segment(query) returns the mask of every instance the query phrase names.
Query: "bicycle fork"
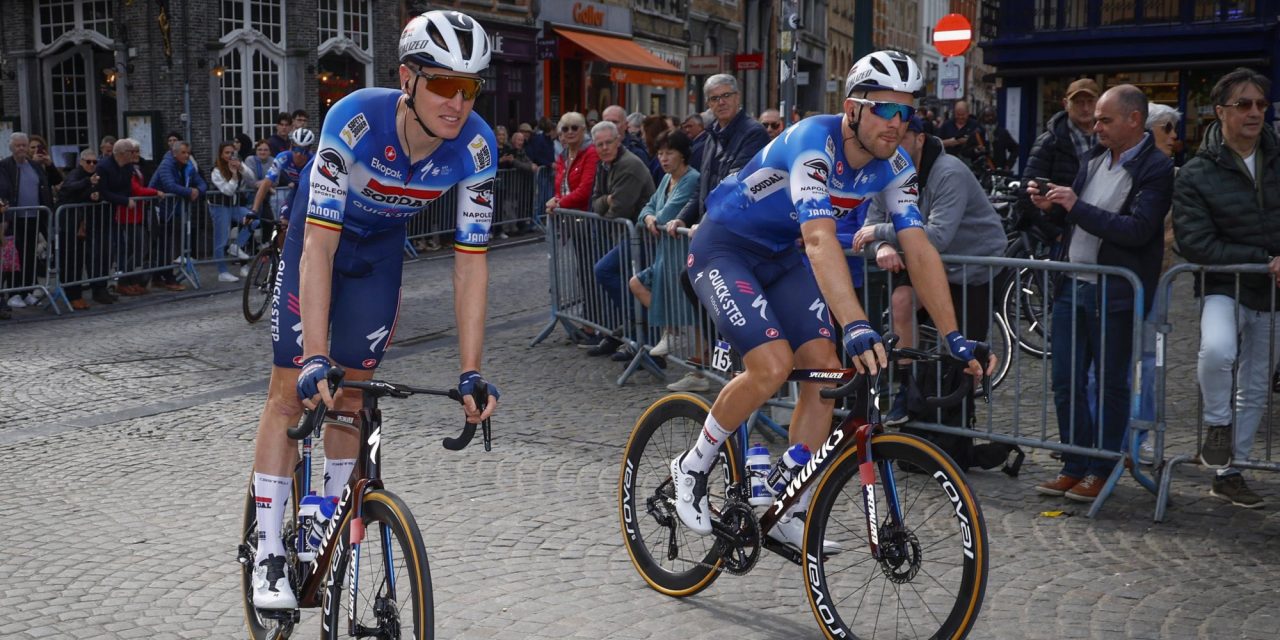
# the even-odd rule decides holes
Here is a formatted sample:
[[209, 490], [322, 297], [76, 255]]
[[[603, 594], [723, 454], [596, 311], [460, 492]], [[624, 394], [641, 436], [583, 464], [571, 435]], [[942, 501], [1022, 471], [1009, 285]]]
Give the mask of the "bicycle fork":
[[895, 479], [891, 464], [881, 464], [873, 458], [870, 443], [871, 437], [883, 430], [878, 425], [864, 424], [858, 428], [855, 434], [855, 443], [858, 459], [858, 465], [870, 551], [873, 558], [879, 561], [885, 560], [887, 554], [882, 550], [880, 538], [881, 527], [878, 502], [876, 497], [877, 467], [879, 467], [888, 509], [887, 526], [895, 530], [903, 530], [903, 518], [901, 506], [898, 500]]

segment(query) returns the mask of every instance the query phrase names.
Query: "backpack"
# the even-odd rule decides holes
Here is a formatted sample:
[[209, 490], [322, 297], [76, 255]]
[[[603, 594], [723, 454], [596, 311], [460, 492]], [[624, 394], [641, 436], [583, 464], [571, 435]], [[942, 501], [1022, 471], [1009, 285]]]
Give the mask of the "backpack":
[[[928, 364], [917, 364], [906, 380], [907, 406], [911, 420], [963, 428], [972, 428], [976, 422], [974, 398], [972, 394], [956, 405], [939, 409], [929, 409], [925, 403], [925, 398], [931, 396], [944, 396], [958, 387], [965, 373], [959, 368]], [[947, 453], [963, 471], [976, 467], [987, 470], [999, 467], [1011, 477], [1017, 477], [1026, 454], [1016, 445], [994, 442], [975, 444], [973, 437], [933, 431], [904, 424], [900, 430], [931, 442]], [[940, 389], [937, 381], [940, 369], [942, 376]], [[1009, 463], [1010, 453], [1016, 453], [1013, 463]]]

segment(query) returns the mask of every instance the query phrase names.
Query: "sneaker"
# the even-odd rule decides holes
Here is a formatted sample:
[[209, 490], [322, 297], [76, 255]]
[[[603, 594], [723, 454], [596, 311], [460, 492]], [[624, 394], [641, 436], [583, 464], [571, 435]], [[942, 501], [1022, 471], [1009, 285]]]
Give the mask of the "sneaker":
[[906, 423], [909, 419], [907, 408], [907, 393], [903, 390], [895, 394], [891, 407], [888, 413], [882, 417], [882, 424], [886, 426], [894, 426]]
[[8, 302], [8, 306], [14, 308], [25, 308], [27, 304], [21, 295], [14, 295], [9, 298]]
[[242, 266], [241, 265], [239, 273], [240, 277], [247, 277], [249, 273], [250, 266], [246, 264]]
[[1215, 477], [1212, 482], [1210, 495], [1223, 499], [1234, 505], [1250, 509], [1264, 506], [1264, 500], [1249, 488], [1243, 479], [1242, 474], [1234, 473], [1228, 475]]
[[623, 362], [630, 362], [635, 356], [635, 351], [628, 345], [624, 345], [618, 348], [614, 353], [609, 356], [612, 361]]
[[252, 257], [244, 251], [238, 244], [230, 244], [227, 249], [227, 254], [231, 257], [238, 259], [249, 259]]
[[435, 251], [441, 249], [441, 243], [439, 238], [433, 236], [426, 241], [426, 247], [428, 251]]
[[217, 279], [221, 282], [225, 282], [230, 283], [239, 281], [238, 277], [228, 272], [220, 272]]
[[1082, 480], [1064, 494], [1067, 499], [1083, 502], [1091, 502], [1096, 499], [1105, 483], [1105, 479], [1099, 476], [1090, 474], [1085, 476]]
[[705, 376], [697, 372], [690, 372], [678, 381], [667, 385], [667, 390], [675, 392], [702, 392], [709, 391], [711, 387], [710, 383]]
[[587, 355], [593, 357], [610, 355], [617, 351], [623, 343], [619, 340], [610, 336], [606, 336], [594, 347], [587, 350]]
[[1225, 468], [1230, 462], [1233, 450], [1232, 435], [1232, 429], [1230, 425], [1208, 425], [1205, 439], [1200, 452], [1201, 463], [1211, 468]]
[[582, 331], [570, 336], [570, 341], [579, 348], [586, 349], [592, 348], [599, 344], [601, 339], [599, 335]]
[[685, 472], [681, 469], [681, 461], [686, 453], [672, 460], [670, 469], [676, 496], [676, 511], [680, 520], [687, 528], [700, 535], [708, 535], [712, 529], [707, 487], [707, 473]]
[[71, 301], [70, 306], [73, 310], [80, 311], [88, 310], [90, 306], [88, 302], [81, 298], [78, 298]]
[[1082, 479], [1069, 476], [1060, 473], [1054, 480], [1044, 482], [1036, 486], [1037, 493], [1044, 495], [1059, 497], [1063, 496], [1068, 491], [1074, 488]]
[[[794, 547], [798, 549], [803, 549], [803, 535], [807, 514], [803, 512], [796, 512], [787, 522], [779, 521], [768, 531], [767, 536], [774, 540]], [[834, 555], [843, 551], [843, 547], [839, 543], [823, 539], [823, 552], [827, 555]]]
[[665, 331], [657, 344], [650, 348], [649, 352], [651, 356], [658, 357], [669, 355], [670, 350], [670, 346], [669, 342], [670, 334]]
[[287, 573], [287, 565], [285, 557], [271, 554], [256, 566], [252, 577], [254, 606], [260, 609], [284, 610], [297, 608], [297, 602], [290, 585]]

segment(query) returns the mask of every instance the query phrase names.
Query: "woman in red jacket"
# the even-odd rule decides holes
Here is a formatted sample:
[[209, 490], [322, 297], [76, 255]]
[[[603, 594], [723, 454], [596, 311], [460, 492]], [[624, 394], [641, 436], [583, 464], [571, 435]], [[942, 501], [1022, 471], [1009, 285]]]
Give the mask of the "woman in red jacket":
[[575, 112], [566, 112], [560, 119], [558, 128], [564, 151], [556, 157], [554, 190], [556, 195], [547, 202], [546, 207], [548, 214], [557, 208], [589, 211], [591, 194], [598, 163], [597, 151], [586, 140], [586, 121], [582, 114]]
[[[128, 273], [141, 267], [144, 261], [144, 230], [145, 204], [137, 202], [129, 205], [116, 205], [115, 217], [118, 231], [118, 270]], [[125, 296], [135, 296], [147, 293], [146, 283], [150, 277], [146, 275], [121, 276], [116, 292]], [[140, 170], [135, 163], [125, 167], [132, 174], [130, 196], [135, 197], [152, 197], [160, 194], [157, 190], [146, 186]]]

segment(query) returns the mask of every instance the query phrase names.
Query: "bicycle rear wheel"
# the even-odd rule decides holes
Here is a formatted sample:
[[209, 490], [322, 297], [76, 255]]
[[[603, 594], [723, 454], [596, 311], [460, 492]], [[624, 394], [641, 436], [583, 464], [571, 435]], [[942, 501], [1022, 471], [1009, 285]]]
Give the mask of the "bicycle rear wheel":
[[[240, 542], [242, 602], [244, 609], [247, 630], [252, 640], [267, 640], [276, 628], [276, 623], [264, 616], [253, 604], [253, 594], [252, 577], [254, 567], [252, 562], [258, 547], [258, 531], [253, 476], [251, 471], [249, 479], [242, 519], [242, 538]], [[296, 569], [296, 535], [297, 507], [301, 473], [301, 463], [294, 470], [291, 494], [283, 509], [284, 519], [282, 530], [283, 544], [289, 559], [289, 564]]]
[[[700, 434], [710, 407], [704, 398], [688, 394], [672, 394], [658, 400], [646, 410], [637, 423], [626, 446], [619, 484], [619, 499], [621, 534], [634, 566], [652, 589], [677, 598], [692, 595], [708, 587], [720, 574], [722, 559], [713, 535], [701, 536], [687, 530], [679, 521], [673, 507], [667, 506], [674, 495], [669, 469], [670, 461], [693, 447]], [[712, 512], [717, 514], [724, 503], [728, 486], [741, 480], [738, 452], [730, 438], [721, 449], [721, 455], [709, 472], [708, 492]]]
[[274, 247], [266, 246], [251, 260], [249, 271], [244, 281], [242, 293], [242, 308], [245, 319], [251, 324], [261, 319], [270, 303], [273, 282], [276, 271], [276, 255]]
[[374, 490], [364, 495], [362, 512], [365, 536], [357, 551], [351, 548], [351, 527], [343, 528], [331, 580], [324, 591], [322, 636], [328, 639], [366, 637], [429, 640], [434, 637], [434, 618], [431, 582], [425, 545], [414, 517], [401, 499], [386, 490]]
[[1044, 273], [1022, 268], [1001, 294], [1001, 312], [1013, 338], [1017, 341], [1018, 347], [1026, 353], [1034, 357], [1047, 359], [1050, 355], [1047, 338], [1049, 334], [1051, 317], [1051, 275], [1047, 279]]
[[[981, 510], [963, 475], [947, 455], [926, 441], [902, 433], [875, 435], [870, 441], [878, 475], [875, 485], [877, 536], [882, 559], [871, 557], [856, 449], [850, 446], [819, 483], [805, 530], [804, 573], [811, 608], [828, 638], [934, 638], [956, 640], [967, 637], [980, 611], [988, 576], [988, 540]], [[824, 538], [841, 544], [843, 553], [822, 558], [809, 551], [822, 548]], [[886, 489], [893, 486], [895, 499], [902, 512], [901, 527], [893, 525]]]

